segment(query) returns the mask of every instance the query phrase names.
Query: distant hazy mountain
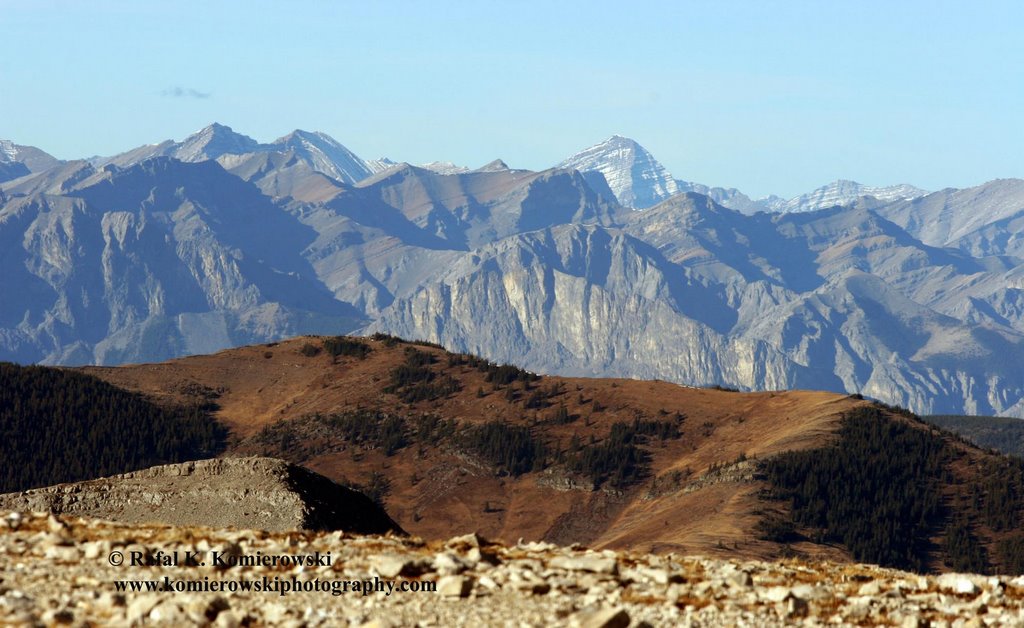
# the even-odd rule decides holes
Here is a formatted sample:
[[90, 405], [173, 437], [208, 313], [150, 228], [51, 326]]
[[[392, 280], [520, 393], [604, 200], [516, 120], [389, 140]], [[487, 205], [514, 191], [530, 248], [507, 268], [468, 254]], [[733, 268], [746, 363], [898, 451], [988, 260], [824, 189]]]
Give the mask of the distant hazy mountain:
[[[409, 297], [398, 301], [381, 315], [371, 328], [428, 339], [502, 360], [516, 359], [540, 371], [654, 378], [759, 389], [812, 388], [857, 392], [926, 411], [971, 406], [973, 412], [1024, 415], [1024, 331], [1007, 326], [980, 325], [944, 314], [914, 301], [879, 275], [900, 284], [899, 267], [916, 267], [915, 273], [952, 289], [966, 277], [987, 271], [968, 257], [954, 258], [920, 243], [868, 210], [819, 212], [806, 214], [747, 217], [718, 206], [704, 196], [678, 196], [654, 208], [631, 215], [624, 231], [593, 227], [568, 226], [510, 238], [482, 248]], [[871, 251], [857, 244], [872, 241]]]
[[3, 189], [11, 196], [26, 196], [36, 194], [48, 194], [59, 195], [72, 189], [80, 182], [96, 174], [97, 170], [88, 161], [70, 161], [61, 163], [56, 167], [14, 180], [2, 183]]
[[189, 163], [214, 159], [226, 153], [235, 154], [240, 154], [257, 151], [261, 148], [260, 144], [251, 138], [235, 132], [229, 127], [215, 123], [188, 137], [180, 143], [174, 145], [174, 149], [164, 154]]
[[[915, 189], [888, 191], [840, 182], [797, 203], [830, 205], [829, 210], [760, 212], [784, 204], [777, 198], [753, 200], [736, 190], [676, 181], [635, 142], [615, 137], [569, 167], [537, 172], [510, 169], [500, 159], [472, 171], [437, 171], [400, 163], [367, 164], [325, 135], [298, 131], [265, 146], [217, 124], [180, 142], [141, 148], [99, 167], [85, 161], [62, 163], [0, 184], [0, 359], [68, 364], [152, 360], [308, 332], [341, 333], [358, 327], [429, 340], [538, 371], [659, 378], [689, 384], [718, 384], [755, 389], [802, 387], [861, 393], [927, 413], [1024, 415], [1024, 238], [1024, 181], [1009, 180], [903, 199]], [[669, 198], [638, 212], [637, 200], [670, 194]]]
[[305, 162], [314, 170], [346, 183], [352, 183], [368, 176], [372, 173], [364, 161], [325, 133], [297, 130], [269, 144], [262, 144], [247, 136], [237, 133], [227, 126], [214, 123], [178, 142], [168, 140], [159, 144], [140, 147], [110, 158], [96, 161], [97, 165], [113, 164], [124, 168], [158, 156], [170, 157], [187, 162], [197, 162], [217, 159], [227, 155], [238, 158], [264, 153], [288, 153]]
[[45, 171], [60, 164], [59, 160], [39, 149], [34, 147], [14, 144], [12, 141], [0, 139], [0, 182], [12, 180], [32, 173]]
[[978, 186], [960, 190], [948, 189], [902, 202], [892, 203], [880, 208], [879, 212], [923, 241], [934, 246], [947, 246], [959, 248], [975, 256], [1007, 255], [1024, 256], [1024, 181], [1017, 179], [1000, 179]]
[[775, 196], [754, 200], [734, 188], [712, 187], [698, 183], [675, 179], [653, 155], [632, 139], [612, 135], [608, 140], [583, 150], [562, 162], [559, 167], [576, 169], [583, 173], [594, 188], [599, 191], [606, 188], [622, 205], [635, 209], [645, 209], [682, 192], [696, 192], [710, 197], [721, 205], [748, 214], [764, 211], [778, 211], [781, 199]]
[[[460, 174], [473, 171], [477, 172], [481, 172], [510, 169], [508, 165], [500, 159], [496, 159], [475, 170], [446, 161], [436, 161], [421, 165], [418, 167], [440, 174]], [[388, 169], [399, 163], [385, 157], [379, 159], [366, 161], [366, 164], [373, 175]]]
[[[420, 165], [419, 167], [440, 174], [450, 175], [455, 174], [462, 174], [470, 172], [487, 172], [509, 170], [509, 166], [501, 159], [496, 159], [474, 170], [464, 166], [460, 166], [448, 161], [435, 161]], [[389, 160], [383, 160], [389, 162], [390, 166], [395, 164]]]
[[169, 140], [157, 144], [142, 146], [110, 158], [95, 161], [96, 165], [112, 164], [121, 167], [128, 167], [154, 157], [170, 157], [187, 162], [195, 162], [211, 160], [225, 154], [243, 154], [261, 150], [261, 145], [252, 138], [235, 132], [228, 126], [214, 123], [189, 136], [180, 142]]
[[510, 170], [509, 166], [502, 159], [496, 159], [476, 169], [475, 172], [496, 172]]
[[337, 141], [324, 133], [297, 130], [268, 145], [274, 150], [281, 152], [293, 151], [300, 158], [310, 163], [315, 170], [345, 183], [354, 183], [373, 174], [365, 162]]
[[397, 163], [386, 157], [382, 157], [378, 159], [368, 160], [365, 163], [371, 173], [375, 174], [393, 166]]
[[249, 153], [241, 155], [224, 154], [215, 161], [233, 174], [258, 186], [263, 193], [275, 200], [289, 197], [305, 201], [321, 201], [331, 198], [344, 188], [344, 184], [336, 179], [317, 170], [310, 160], [299, 157], [293, 149], [286, 152], [273, 151]]
[[0, 182], [8, 181], [22, 177], [32, 173], [25, 164], [18, 162], [0, 162]]
[[853, 181], [843, 180], [838, 180], [813, 191], [781, 203], [775, 203], [772, 209], [776, 211], [789, 212], [800, 212], [849, 205], [864, 197], [872, 197], [878, 201], [889, 202], [912, 199], [927, 195], [928, 192], [907, 184], [896, 185], [884, 187], [871, 187]]
[[23, 362], [105, 364], [144, 361], [213, 350], [305, 330], [325, 331], [358, 325], [361, 315], [349, 305], [338, 301], [323, 287], [301, 252], [317, 235], [269, 201], [259, 190], [209, 161], [190, 164], [162, 156], [123, 170], [110, 166], [80, 180], [59, 196], [43, 192], [10, 198], [0, 210], [0, 242], [4, 242], [0, 293], [19, 297], [0, 300], [0, 356]]
[[351, 187], [314, 169], [291, 150], [219, 155], [218, 160], [189, 163], [161, 156], [127, 167], [76, 162], [6, 184], [0, 214], [0, 242], [4, 243], [0, 292], [20, 296], [0, 302], [0, 357], [25, 362], [105, 364], [158, 359], [307, 332], [348, 331], [408, 292], [473, 247], [517, 233], [569, 222], [612, 224], [622, 208], [593, 192], [577, 172], [558, 170], [536, 173], [509, 170], [494, 162], [482, 171], [453, 176], [400, 165]]
[[470, 171], [470, 168], [463, 166], [459, 166], [449, 161], [435, 161], [423, 164], [420, 167], [424, 169], [429, 170], [438, 174], [462, 174]]
[[645, 149], [632, 139], [614, 135], [607, 140], [583, 150], [560, 163], [558, 167], [574, 169], [584, 173], [597, 172], [603, 175], [610, 189], [621, 204], [634, 209], [644, 209], [680, 192], [676, 182], [664, 167]]
[[635, 209], [645, 209], [682, 192], [695, 192], [708, 196], [723, 206], [747, 214], [759, 212], [799, 212], [853, 204], [864, 197], [872, 197], [876, 202], [886, 203], [917, 198], [929, 193], [907, 184], [884, 187], [867, 186], [851, 181], [839, 180], [808, 193], [788, 200], [773, 195], [754, 200], [735, 188], [713, 187], [698, 183], [674, 179], [654, 156], [632, 139], [614, 135], [607, 140], [583, 150], [562, 162], [560, 167], [577, 169], [585, 174], [598, 173], [604, 177], [608, 187], [622, 205]]
[[695, 192], [709, 197], [718, 204], [745, 214], [753, 214], [759, 211], [778, 211], [780, 203], [785, 200], [773, 195], [759, 199], [752, 199], [737, 189], [733, 188], [710, 187], [702, 184], [677, 180], [677, 184], [680, 190], [686, 192]]

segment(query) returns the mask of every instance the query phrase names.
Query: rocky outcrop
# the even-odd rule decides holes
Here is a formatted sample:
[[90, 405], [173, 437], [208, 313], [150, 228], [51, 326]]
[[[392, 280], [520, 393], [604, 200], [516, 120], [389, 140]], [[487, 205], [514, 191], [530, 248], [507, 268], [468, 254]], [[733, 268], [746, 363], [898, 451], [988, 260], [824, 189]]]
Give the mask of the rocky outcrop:
[[343, 530], [368, 534], [402, 531], [383, 510], [365, 495], [339, 485], [324, 477], [300, 467], [272, 458], [251, 457], [213, 459], [166, 465], [100, 479], [0, 495], [0, 509], [46, 512], [100, 518], [129, 523], [155, 522], [173, 525], [195, 525], [273, 530]]

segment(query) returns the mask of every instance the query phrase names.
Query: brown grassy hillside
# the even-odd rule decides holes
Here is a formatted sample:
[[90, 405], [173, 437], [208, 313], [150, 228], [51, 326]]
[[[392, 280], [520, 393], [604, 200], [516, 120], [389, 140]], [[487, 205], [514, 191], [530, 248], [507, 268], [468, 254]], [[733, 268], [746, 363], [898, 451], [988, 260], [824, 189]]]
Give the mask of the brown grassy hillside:
[[[976, 570], [1013, 571], [1016, 538], [1006, 522], [1024, 512], [1020, 490], [999, 488], [1008, 476], [1003, 459], [905, 414], [848, 396], [808, 391], [744, 393], [638, 380], [542, 377], [426, 345], [382, 336], [371, 339], [306, 337], [155, 364], [82, 369], [114, 384], [174, 403], [213, 402], [216, 417], [230, 429], [228, 453], [278, 456], [362, 489], [381, 501], [404, 530], [430, 539], [472, 532], [512, 542], [520, 538], [645, 551], [734, 555], [759, 558], [796, 554], [845, 560], [854, 556], [880, 556], [878, 562], [936, 570], [973, 565]], [[883, 481], [869, 476], [876, 470], [906, 475], [911, 486], [888, 485], [888, 499], [928, 497], [930, 506], [912, 515], [919, 521], [907, 531], [886, 532], [903, 507], [877, 506], [878, 496], [864, 493], [858, 483]], [[925, 475], [906, 467], [910, 460], [888, 443], [918, 443], [929, 466]], [[850, 528], [821, 514], [839, 512], [870, 517]], [[898, 557], [900, 533], [914, 537], [914, 550]], [[877, 427], [875, 435], [850, 430], [850, 425]], [[860, 502], [829, 505], [829, 498]]]
[[[514, 541], [519, 537], [651, 550], [771, 556], [779, 550], [777, 544], [758, 540], [752, 528], [759, 518], [758, 495], [763, 483], [750, 480], [750, 464], [740, 464], [740, 472], [711, 472], [712, 466], [730, 464], [741, 458], [760, 459], [790, 449], [803, 449], [824, 443], [842, 413], [866, 402], [835, 394], [818, 392], [742, 393], [636, 380], [541, 377], [523, 389], [522, 381], [500, 386], [486, 380], [486, 374], [467, 364], [449, 364], [448, 353], [434, 347], [365, 339], [371, 350], [366, 356], [332, 356], [322, 349], [323, 339], [306, 337], [266, 346], [253, 346], [155, 364], [82, 369], [112, 383], [174, 402], [213, 399], [219, 408], [214, 415], [229, 427], [235, 439], [228, 451], [282, 456], [333, 478], [368, 486], [379, 472], [391, 486], [384, 501], [389, 513], [409, 532], [435, 538], [476, 530], [487, 536]], [[528, 427], [550, 445], [567, 448], [573, 436], [601, 443], [615, 422], [682, 420], [679, 439], [652, 440], [641, 448], [652, 456], [645, 478], [624, 487], [603, 486], [591, 491], [589, 479], [552, 467], [514, 477], [444, 441], [428, 447], [412, 443], [388, 457], [381, 448], [328, 439], [310, 446], [317, 438], [315, 426], [295, 427], [296, 438], [259, 438], [262, 429], [280, 422], [300, 423], [315, 412], [327, 415], [371, 409], [399, 416], [412, 424], [425, 415], [435, 415], [467, 427], [495, 420]], [[387, 391], [394, 370], [405, 362], [408, 349], [432, 354], [437, 361], [427, 368], [457, 381], [462, 389], [437, 399], [408, 402]], [[558, 425], [550, 420], [563, 405], [572, 422]], [[841, 549], [808, 547], [808, 552], [843, 556]], [[542, 407], [527, 407], [535, 391], [543, 391]]]

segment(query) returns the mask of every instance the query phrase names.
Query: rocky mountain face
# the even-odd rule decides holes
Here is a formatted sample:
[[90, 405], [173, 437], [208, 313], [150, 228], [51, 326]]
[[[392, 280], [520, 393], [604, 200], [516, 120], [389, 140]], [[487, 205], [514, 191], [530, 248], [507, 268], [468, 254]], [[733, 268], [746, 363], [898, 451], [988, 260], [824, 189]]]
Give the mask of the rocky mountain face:
[[90, 517], [127, 523], [159, 523], [182, 526], [233, 527], [283, 531], [294, 530], [340, 530], [368, 534], [381, 534], [402, 531], [380, 507], [364, 495], [338, 485], [324, 477], [283, 461], [269, 458], [250, 457], [214, 459], [159, 466], [111, 477], [0, 495], [0, 509], [39, 512]]
[[[701, 195], [680, 196], [651, 209], [630, 215], [622, 228], [568, 226], [518, 236], [487, 246], [381, 314], [371, 327], [529, 365], [539, 371], [660, 378], [691, 383], [720, 383], [750, 389], [809, 388], [857, 392], [931, 413], [970, 406], [970, 413], [1024, 415], [1024, 374], [1014, 363], [1024, 356], [1024, 329], [1018, 319], [962, 315], [965, 304], [979, 305], [986, 286], [998, 294], [986, 296], [1000, 304], [1007, 276], [1021, 272], [1007, 263], [985, 261], [926, 246], [870, 210], [834, 210], [802, 214], [744, 216], [721, 207]], [[503, 330], [486, 336], [482, 328]]]
[[[340, 333], [360, 328], [422, 338], [544, 372], [610, 374], [756, 389], [807, 387], [861, 393], [926, 412], [1024, 415], [1019, 354], [1024, 326], [1024, 268], [1017, 224], [1024, 215], [1024, 186], [1012, 180], [924, 195], [910, 187], [871, 188], [843, 181], [796, 200], [791, 211], [751, 214], [768, 206], [783, 208], [779, 199], [751, 200], [739, 191], [677, 181], [634, 141], [616, 136], [566, 161], [572, 167], [536, 172], [509, 169], [500, 159], [474, 171], [438, 171], [383, 160], [372, 167], [323, 134], [297, 131], [269, 145], [214, 124], [182, 142], [144, 147], [101, 163], [68, 162], [0, 184], [0, 290], [17, 297], [0, 301], [0, 357], [24, 362], [113, 364], [209, 351], [301, 333]], [[844, 202], [844, 208], [796, 211]]]
[[519, 233], [566, 223], [613, 224], [622, 210], [618, 205], [594, 193], [577, 172], [554, 170], [539, 173], [505, 170], [467, 173], [459, 176], [441, 175], [402, 163], [317, 203], [293, 200], [287, 208], [319, 234], [304, 253], [327, 288], [340, 298], [375, 316], [399, 298], [415, 292], [426, 280], [478, 246]]
[[22, 196], [12, 196], [0, 212], [0, 241], [4, 242], [0, 291], [20, 297], [3, 300], [0, 310], [3, 357], [21, 362], [74, 363], [114, 363], [160, 359], [177, 355], [215, 350], [284, 333], [358, 326], [363, 316], [349, 305], [335, 299], [316, 278], [316, 273], [300, 252], [317, 237], [311, 229], [278, 208], [254, 186], [226, 172], [214, 162], [187, 163], [162, 156], [122, 170], [110, 165], [98, 171], [85, 164], [73, 177], [61, 179], [62, 194], [51, 194], [53, 186]]

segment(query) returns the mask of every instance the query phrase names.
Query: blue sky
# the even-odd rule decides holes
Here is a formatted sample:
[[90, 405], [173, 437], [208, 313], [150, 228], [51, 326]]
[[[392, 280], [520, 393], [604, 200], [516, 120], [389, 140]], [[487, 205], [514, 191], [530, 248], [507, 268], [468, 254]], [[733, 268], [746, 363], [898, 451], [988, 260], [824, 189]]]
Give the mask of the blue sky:
[[326, 131], [365, 159], [383, 156], [415, 163], [443, 159], [475, 167], [500, 156], [514, 167], [541, 169], [614, 133], [632, 137], [651, 150], [677, 178], [738, 188], [752, 195], [795, 195], [840, 177], [878, 185], [907, 182], [931, 189], [968, 186], [999, 177], [1024, 176], [1024, 46], [1020, 34], [1024, 3], [976, 2], [577, 2], [191, 2], [0, 0], [0, 137], [40, 147], [62, 158], [116, 153], [144, 143], [181, 138], [215, 120], [264, 142], [297, 128]]

